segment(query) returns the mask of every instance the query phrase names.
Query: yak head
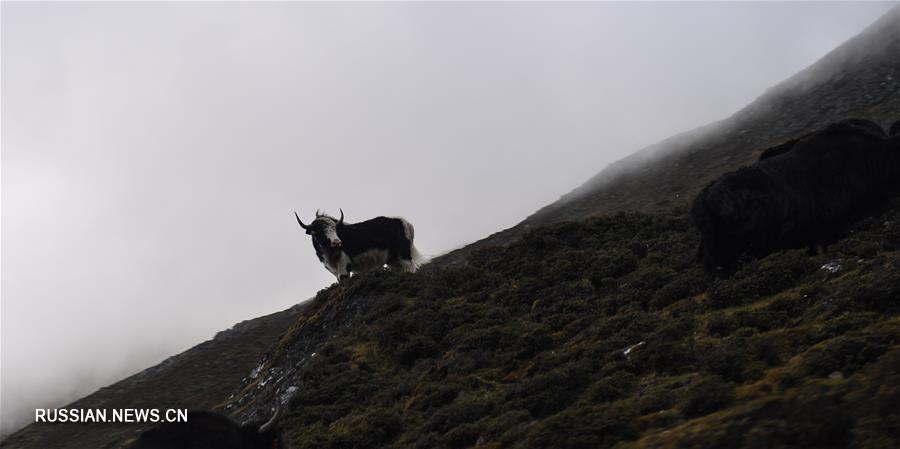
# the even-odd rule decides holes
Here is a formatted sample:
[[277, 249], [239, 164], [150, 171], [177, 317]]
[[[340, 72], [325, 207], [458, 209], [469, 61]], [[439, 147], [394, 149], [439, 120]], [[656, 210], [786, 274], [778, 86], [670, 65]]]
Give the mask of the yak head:
[[898, 120], [893, 123], [889, 129], [889, 134], [891, 137], [895, 137], [900, 136], [900, 120]]
[[312, 239], [317, 252], [321, 250], [327, 251], [333, 249], [338, 249], [342, 246], [342, 242], [339, 236], [338, 229], [343, 226], [344, 215], [341, 209], [341, 215], [339, 219], [317, 212], [314, 220], [308, 225], [304, 224], [296, 212], [295, 215], [299, 224]]
[[693, 201], [690, 217], [702, 236], [697, 258], [702, 261], [707, 272], [719, 275], [727, 275], [733, 272], [741, 255], [745, 253], [760, 254], [768, 250], [772, 239], [777, 237], [778, 198], [774, 198], [772, 186], [764, 173], [753, 169], [741, 169], [736, 172], [728, 173], [706, 187]]

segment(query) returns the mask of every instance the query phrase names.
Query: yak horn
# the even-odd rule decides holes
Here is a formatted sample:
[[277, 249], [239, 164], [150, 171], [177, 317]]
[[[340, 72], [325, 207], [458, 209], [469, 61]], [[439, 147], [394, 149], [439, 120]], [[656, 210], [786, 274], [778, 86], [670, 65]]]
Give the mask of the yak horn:
[[282, 413], [282, 408], [280, 403], [276, 405], [275, 411], [273, 415], [266, 423], [262, 424], [259, 428], [259, 433], [264, 433], [272, 429], [277, 422], [280, 418]]
[[344, 214], [342, 210], [342, 209], [339, 208], [340, 212], [341, 212], [341, 216], [339, 221], [338, 224], [342, 224], [344, 220]]
[[304, 229], [308, 229], [308, 226], [302, 223], [302, 222], [299, 216], [295, 210], [295, 215], [300, 226]]

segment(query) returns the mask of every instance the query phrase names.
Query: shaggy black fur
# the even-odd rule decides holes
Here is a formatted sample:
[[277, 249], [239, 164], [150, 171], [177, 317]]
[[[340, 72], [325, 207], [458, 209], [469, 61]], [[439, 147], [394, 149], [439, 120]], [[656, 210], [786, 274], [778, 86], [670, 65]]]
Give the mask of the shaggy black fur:
[[779, 248], [793, 248], [807, 246], [813, 249], [837, 239], [848, 225], [878, 208], [884, 201], [900, 192], [900, 136], [888, 138], [878, 125], [867, 120], [850, 119], [829, 126], [822, 130], [767, 150], [756, 164], [725, 174], [705, 188], [692, 203], [691, 217], [703, 236], [698, 254], [709, 272], [727, 273], [734, 269], [741, 254], [761, 257]]

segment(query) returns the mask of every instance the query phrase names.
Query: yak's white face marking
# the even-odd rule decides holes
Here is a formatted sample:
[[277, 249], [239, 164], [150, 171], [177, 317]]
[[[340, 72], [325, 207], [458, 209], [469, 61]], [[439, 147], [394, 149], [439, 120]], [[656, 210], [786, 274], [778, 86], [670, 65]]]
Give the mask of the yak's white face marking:
[[338, 237], [336, 229], [337, 223], [333, 218], [329, 217], [320, 217], [315, 221], [320, 221], [322, 225], [324, 236], [329, 242], [331, 247], [340, 247], [342, 243], [339, 237]]
[[340, 248], [342, 244], [337, 232], [338, 221], [332, 217], [328, 216], [319, 216], [308, 226], [306, 226], [306, 234], [310, 235], [316, 243], [317, 248], [327, 249], [332, 248]]

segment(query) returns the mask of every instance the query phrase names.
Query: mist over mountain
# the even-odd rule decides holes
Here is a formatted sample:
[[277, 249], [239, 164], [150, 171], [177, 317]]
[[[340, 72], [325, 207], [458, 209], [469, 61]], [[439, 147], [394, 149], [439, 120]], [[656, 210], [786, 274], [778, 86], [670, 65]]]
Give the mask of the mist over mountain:
[[[269, 415], [274, 399], [292, 385], [302, 390], [284, 421], [292, 447], [604, 447], [670, 447], [682, 442], [714, 447], [749, 431], [763, 442], [783, 443], [798, 434], [797, 447], [825, 443], [817, 438], [831, 438], [846, 446], [875, 442], [891, 424], [878, 418], [896, 398], [872, 385], [896, 383], [898, 281], [898, 206], [895, 202], [880, 216], [861, 222], [833, 254], [809, 256], [799, 251], [782, 252], [753, 264], [730, 281], [709, 285], [689, 259], [698, 241], [683, 211], [695, 193], [722, 173], [753, 162], [764, 149], [845, 117], [865, 117], [889, 126], [900, 109], [900, 9], [895, 8], [871, 26], [805, 70], [761, 94], [757, 100], [724, 120], [661, 141], [605, 168], [581, 186], [512, 227], [439, 258], [419, 274], [373, 273], [324, 289], [313, 301], [277, 314], [248, 321], [188, 351], [71, 404], [76, 407], [167, 407], [216, 408], [245, 420]], [[148, 425], [32, 425], [3, 440], [2, 448], [120, 447]], [[818, 267], [839, 260], [841, 275], [828, 277]], [[642, 341], [648, 346], [628, 359], [622, 351]], [[847, 429], [823, 433], [820, 426], [848, 423]], [[797, 433], [777, 427], [787, 421]]]
[[646, 211], [688, 203], [700, 189], [723, 173], [753, 162], [764, 149], [843, 118], [866, 117], [888, 128], [900, 112], [900, 87], [897, 74], [900, 55], [900, 10], [894, 8], [862, 32], [826, 55], [814, 64], [781, 83], [768, 89], [756, 100], [727, 118], [663, 140], [610, 165], [557, 201], [542, 208], [515, 226], [443, 256], [439, 260], [446, 263], [459, 262], [472, 250], [486, 246], [511, 243], [534, 227], [627, 210]]

